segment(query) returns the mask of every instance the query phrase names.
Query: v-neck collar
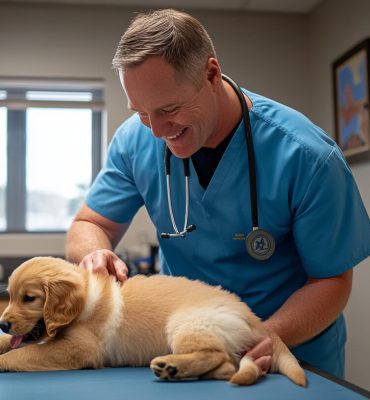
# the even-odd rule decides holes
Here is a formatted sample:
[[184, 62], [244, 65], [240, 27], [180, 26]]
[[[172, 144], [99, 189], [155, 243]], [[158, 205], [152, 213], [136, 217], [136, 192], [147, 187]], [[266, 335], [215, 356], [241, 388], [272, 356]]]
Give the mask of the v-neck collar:
[[206, 189], [203, 188], [200, 184], [192, 161], [190, 159], [190, 176], [192, 176], [190, 187], [191, 194], [199, 201], [205, 202], [213, 200], [227, 179], [229, 173], [236, 168], [236, 163], [240, 162], [240, 158], [239, 156], [240, 152], [246, 152], [246, 144], [244, 130], [244, 123], [241, 121], [237, 129], [225, 151]]

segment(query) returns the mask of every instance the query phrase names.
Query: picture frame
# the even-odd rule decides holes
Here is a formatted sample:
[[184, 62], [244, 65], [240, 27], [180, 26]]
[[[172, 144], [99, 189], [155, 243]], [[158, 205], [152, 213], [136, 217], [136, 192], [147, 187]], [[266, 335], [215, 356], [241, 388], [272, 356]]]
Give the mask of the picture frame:
[[335, 133], [335, 140], [340, 147], [347, 158], [370, 150], [370, 112], [369, 108], [370, 88], [369, 82], [370, 68], [370, 38], [367, 38], [352, 48], [339, 58], [332, 63], [332, 68], [334, 95]]

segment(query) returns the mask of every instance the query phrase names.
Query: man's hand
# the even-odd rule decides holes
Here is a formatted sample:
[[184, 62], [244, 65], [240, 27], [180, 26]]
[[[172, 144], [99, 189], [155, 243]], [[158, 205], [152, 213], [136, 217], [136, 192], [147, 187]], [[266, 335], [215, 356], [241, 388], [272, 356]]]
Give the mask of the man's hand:
[[83, 268], [96, 273], [110, 274], [115, 276], [118, 281], [122, 282], [127, 281], [128, 269], [125, 263], [113, 252], [109, 250], [105, 249], [101, 249], [93, 252], [89, 254], [84, 257], [79, 265]]
[[246, 353], [261, 369], [263, 374], [267, 373], [271, 367], [273, 350], [273, 343], [271, 338], [267, 337], [256, 345], [250, 350]]

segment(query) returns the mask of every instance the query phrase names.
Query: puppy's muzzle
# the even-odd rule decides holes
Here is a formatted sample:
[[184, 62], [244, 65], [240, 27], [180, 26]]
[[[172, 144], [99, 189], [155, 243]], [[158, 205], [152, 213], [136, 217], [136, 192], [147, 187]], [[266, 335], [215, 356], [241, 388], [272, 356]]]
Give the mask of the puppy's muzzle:
[[0, 323], [0, 329], [5, 333], [9, 333], [9, 331], [11, 328], [11, 323], [6, 321], [1, 320]]

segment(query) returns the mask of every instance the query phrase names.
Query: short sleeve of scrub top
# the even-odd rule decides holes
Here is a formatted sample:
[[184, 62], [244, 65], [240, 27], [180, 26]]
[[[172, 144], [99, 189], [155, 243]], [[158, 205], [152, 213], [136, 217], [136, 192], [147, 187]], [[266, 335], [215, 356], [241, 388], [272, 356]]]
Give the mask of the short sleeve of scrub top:
[[87, 196], [86, 202], [89, 207], [106, 218], [118, 223], [127, 223], [131, 221], [140, 207], [144, 204], [143, 199], [138, 190], [132, 172], [132, 168], [129, 162], [130, 142], [125, 139], [130, 132], [134, 134], [134, 131], [131, 132], [132, 125], [130, 119], [125, 124], [121, 125], [116, 132], [109, 146], [108, 151], [107, 160], [104, 166], [96, 178]]
[[308, 275], [314, 278], [325, 278], [344, 272], [357, 264], [369, 255], [370, 241], [364, 238], [370, 238], [370, 223], [353, 176], [339, 149], [335, 145], [332, 150], [315, 173], [308, 184], [305, 195], [296, 206], [295, 216], [292, 227], [295, 243], [303, 265]]

